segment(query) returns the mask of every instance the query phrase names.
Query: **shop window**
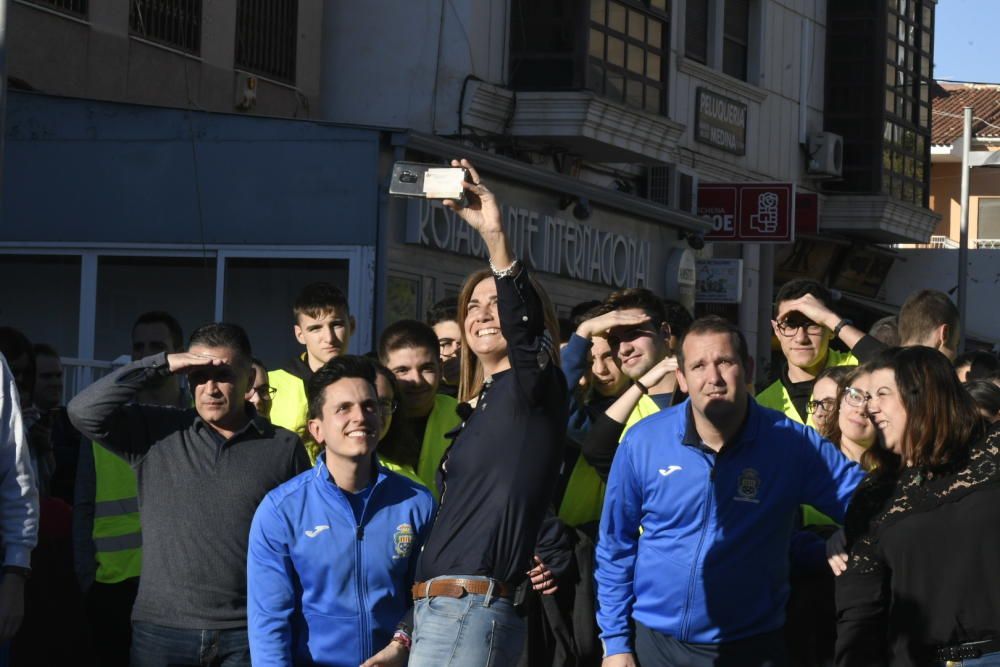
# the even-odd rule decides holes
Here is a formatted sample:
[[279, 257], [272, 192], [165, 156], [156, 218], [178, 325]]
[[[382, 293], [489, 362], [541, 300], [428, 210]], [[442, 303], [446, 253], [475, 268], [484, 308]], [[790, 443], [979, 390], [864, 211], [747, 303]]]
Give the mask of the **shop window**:
[[349, 261], [345, 259], [266, 258], [228, 257], [225, 261], [225, 283], [223, 301], [223, 319], [237, 323], [245, 328], [250, 338], [254, 353], [270, 370], [286, 364], [303, 350], [294, 337], [292, 306], [300, 290], [308, 284], [315, 282], [329, 282], [339, 287], [345, 295], [349, 295]]
[[281, 81], [294, 83], [296, 71], [298, 0], [239, 0], [237, 6], [235, 67]]
[[129, 4], [129, 18], [130, 34], [150, 40], [176, 49], [195, 54], [200, 52], [202, 12], [202, 0], [132, 0]]
[[684, 53], [686, 58], [708, 66], [740, 80], [749, 81], [755, 77], [752, 65], [754, 42], [751, 37], [753, 26], [759, 23], [759, 0], [687, 0], [685, 7]]
[[667, 0], [590, 0], [589, 4], [570, 0], [514, 0], [512, 4], [510, 85], [517, 90], [571, 90], [585, 88], [625, 105], [659, 114], [666, 113], [667, 58], [669, 51], [669, 17]]
[[989, 198], [981, 197], [978, 201], [978, 239], [994, 241], [1000, 240], [1000, 197], [996, 198]]
[[88, 16], [89, 0], [27, 0], [32, 4], [42, 6], [53, 9], [59, 12], [71, 15], [80, 18], [85, 18]]
[[194, 328], [214, 320], [214, 305], [216, 274], [215, 256], [183, 258], [120, 256], [101, 256], [98, 265], [96, 317], [95, 322], [95, 358], [109, 361], [131, 353], [131, 328], [136, 317], [146, 311], [161, 310], [172, 314], [182, 325], [185, 340]]
[[19, 329], [34, 343], [46, 343], [52, 345], [63, 357], [77, 357], [78, 347], [80, 282], [81, 262], [79, 256], [45, 256], [0, 254], [0, 323]]

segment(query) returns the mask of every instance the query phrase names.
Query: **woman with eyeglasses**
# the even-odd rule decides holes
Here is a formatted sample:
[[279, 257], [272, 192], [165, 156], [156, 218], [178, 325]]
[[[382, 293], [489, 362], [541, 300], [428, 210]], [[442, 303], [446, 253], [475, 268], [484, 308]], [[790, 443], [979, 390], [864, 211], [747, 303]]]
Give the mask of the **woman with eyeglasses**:
[[[840, 573], [846, 563], [843, 530], [830, 518], [810, 506], [802, 506], [802, 528], [796, 535], [792, 552], [792, 587], [788, 607], [786, 634], [792, 664], [807, 667], [830, 664], [834, 654], [836, 619], [835, 613], [833, 572]], [[856, 366], [828, 367], [818, 375], [813, 390], [813, 397], [807, 404], [807, 411], [820, 434], [833, 443], [848, 459], [857, 462], [876, 437], [874, 426], [868, 418], [863, 403], [858, 403], [855, 398], [866, 395], [868, 374]]]
[[871, 665], [1000, 665], [1000, 430], [990, 429], [944, 356], [929, 347], [888, 349], [862, 367], [869, 375], [869, 389], [850, 400], [864, 405], [881, 437], [862, 457], [872, 471], [858, 488], [847, 514], [845, 525], [849, 555], [846, 572], [838, 578], [836, 589], [838, 616], [837, 664], [843, 667], [863, 667]]

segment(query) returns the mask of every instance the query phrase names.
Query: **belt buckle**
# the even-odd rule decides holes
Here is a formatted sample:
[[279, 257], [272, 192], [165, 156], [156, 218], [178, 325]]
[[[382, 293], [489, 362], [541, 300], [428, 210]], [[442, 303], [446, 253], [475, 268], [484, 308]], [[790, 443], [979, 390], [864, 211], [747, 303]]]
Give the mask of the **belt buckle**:
[[[463, 585], [452, 583], [439, 583], [437, 595], [456, 599], [460, 599], [467, 595], [468, 591]], [[428, 587], [428, 592], [430, 592], [430, 587]]]

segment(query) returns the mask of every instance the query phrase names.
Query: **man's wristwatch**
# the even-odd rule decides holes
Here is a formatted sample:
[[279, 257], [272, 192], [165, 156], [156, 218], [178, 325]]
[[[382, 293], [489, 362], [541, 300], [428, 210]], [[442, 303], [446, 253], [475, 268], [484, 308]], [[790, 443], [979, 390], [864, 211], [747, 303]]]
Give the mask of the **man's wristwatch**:
[[649, 388], [644, 385], [639, 379], [634, 379], [633, 384], [639, 389], [642, 394], [647, 395], [649, 394]]
[[844, 327], [853, 324], [852, 320], [844, 318], [837, 324], [833, 330], [833, 337], [836, 338]]
[[12, 565], [5, 565], [1, 568], [4, 575], [9, 574], [13, 574], [26, 580], [30, 578], [31, 572], [30, 568]]

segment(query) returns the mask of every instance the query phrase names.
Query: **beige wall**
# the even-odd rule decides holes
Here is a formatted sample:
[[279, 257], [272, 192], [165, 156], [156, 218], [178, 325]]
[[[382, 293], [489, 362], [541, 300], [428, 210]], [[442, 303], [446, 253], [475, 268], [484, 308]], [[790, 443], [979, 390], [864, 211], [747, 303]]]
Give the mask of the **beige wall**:
[[[22, 0], [16, 0], [9, 5], [8, 32], [8, 74], [45, 93], [95, 99], [236, 113], [237, 76], [233, 69], [235, 41], [236, 2], [232, 0], [204, 0], [200, 54], [195, 57], [128, 35], [128, 3], [121, 0], [91, 0], [88, 20], [79, 20]], [[299, 0], [295, 87], [258, 78], [255, 107], [247, 113], [272, 116], [309, 118], [318, 116], [322, 0]]]
[[[958, 243], [960, 237], [961, 163], [932, 163], [930, 206], [942, 218], [934, 232], [935, 235], [947, 236]], [[986, 168], [973, 168], [970, 181], [969, 232], [970, 247], [975, 247], [975, 243], [978, 238], [978, 210], [980, 197], [1000, 197], [1000, 169]]]

